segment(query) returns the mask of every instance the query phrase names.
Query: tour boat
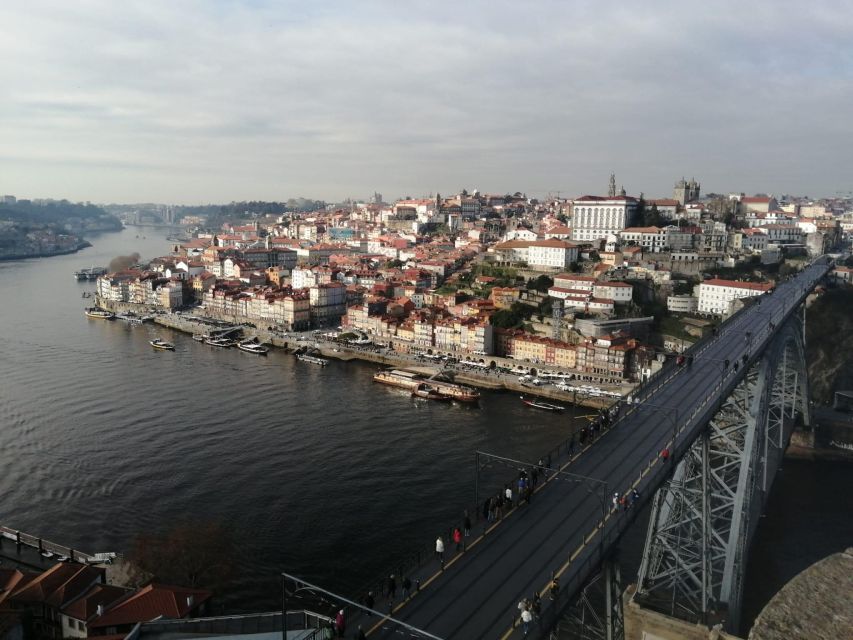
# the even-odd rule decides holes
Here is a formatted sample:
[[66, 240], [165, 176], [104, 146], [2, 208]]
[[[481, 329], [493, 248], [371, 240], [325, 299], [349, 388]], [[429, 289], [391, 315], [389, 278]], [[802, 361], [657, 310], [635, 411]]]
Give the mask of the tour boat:
[[520, 396], [523, 403], [529, 406], [540, 409], [552, 411], [563, 411], [565, 407], [555, 404], [545, 402], [538, 400], [529, 399], [524, 396]]
[[229, 348], [235, 345], [235, 341], [228, 338], [221, 337], [215, 338], [209, 337], [204, 340], [205, 344], [212, 346], [224, 348]]
[[269, 347], [262, 344], [253, 340], [249, 340], [238, 343], [237, 348], [243, 351], [260, 355], [266, 355], [269, 351]]
[[95, 307], [91, 307], [86, 309], [85, 310], [85, 315], [90, 318], [111, 320], [116, 316], [112, 312], [102, 309]]
[[165, 350], [169, 350], [173, 351], [175, 349], [175, 345], [169, 342], [157, 338], [149, 341], [149, 344], [156, 349]]
[[301, 361], [307, 362], [321, 366], [325, 366], [330, 362], [326, 359], [306, 354], [297, 354], [296, 357]]
[[412, 397], [431, 400], [442, 401], [450, 401], [452, 398], [448, 395], [443, 394], [426, 384], [422, 383], [412, 390]]

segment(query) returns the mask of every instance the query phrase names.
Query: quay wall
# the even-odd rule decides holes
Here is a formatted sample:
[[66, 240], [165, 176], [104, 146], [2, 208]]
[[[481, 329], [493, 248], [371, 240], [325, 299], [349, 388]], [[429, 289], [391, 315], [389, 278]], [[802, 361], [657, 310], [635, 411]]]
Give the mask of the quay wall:
[[[324, 357], [345, 361], [356, 360], [371, 362], [381, 365], [420, 370], [429, 375], [439, 372], [441, 368], [429, 365], [409, 355], [386, 351], [378, 352], [365, 349], [351, 348], [335, 343], [323, 343], [312, 341], [298, 342], [292, 337], [283, 337], [280, 333], [260, 328], [246, 328], [245, 333], [275, 347], [290, 350], [307, 346], [319, 352]], [[499, 379], [487, 373], [465, 370], [454, 372], [454, 380], [459, 383], [490, 390], [505, 390], [571, 404], [574, 399], [577, 406], [598, 409], [612, 406], [617, 400], [612, 397], [590, 397], [579, 393], [575, 398], [571, 392], [562, 391], [552, 387], [537, 387], [521, 385], [514, 376]], [[209, 327], [197, 321], [189, 314], [155, 314], [153, 323], [175, 330], [191, 334], [208, 331]], [[102, 300], [96, 297], [96, 305], [114, 312], [125, 312], [132, 311], [138, 314], [151, 313], [155, 310], [145, 305]], [[206, 311], [205, 316], [237, 325], [246, 322], [244, 318]]]

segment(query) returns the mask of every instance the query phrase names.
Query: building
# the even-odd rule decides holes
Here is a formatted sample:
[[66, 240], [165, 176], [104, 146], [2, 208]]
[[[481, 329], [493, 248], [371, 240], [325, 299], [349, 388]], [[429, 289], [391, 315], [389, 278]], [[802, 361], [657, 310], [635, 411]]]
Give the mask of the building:
[[630, 369], [630, 355], [637, 347], [639, 343], [635, 340], [623, 336], [605, 335], [597, 338], [589, 338], [577, 345], [577, 356], [576, 367], [584, 373], [598, 379], [624, 379], [628, 377]]
[[347, 297], [345, 284], [337, 282], [320, 284], [310, 287], [309, 294], [311, 321], [314, 327], [334, 326], [339, 324], [340, 320], [346, 313], [346, 305]]
[[701, 184], [692, 177], [690, 181], [686, 181], [682, 176], [682, 179], [675, 183], [673, 191], [673, 199], [677, 201], [682, 206], [688, 203], [700, 199]]
[[703, 282], [699, 285], [698, 312], [706, 314], [721, 316], [729, 314], [731, 303], [735, 300], [762, 295], [772, 289], [773, 285], [769, 283], [757, 283], [716, 279], [712, 279]]
[[576, 199], [572, 203], [572, 240], [576, 242], [596, 242], [605, 238], [610, 234], [616, 234], [633, 224], [637, 212], [638, 202], [636, 198], [628, 196], [591, 196], [587, 195]]
[[698, 298], [691, 295], [671, 295], [667, 297], [667, 308], [670, 313], [695, 313], [698, 309]]
[[526, 263], [529, 267], [547, 270], [558, 269], [565, 269], [578, 260], [578, 249], [576, 245], [562, 240], [552, 239], [545, 240], [512, 240], [499, 243], [489, 248], [489, 252], [495, 254], [499, 262], [509, 264]]

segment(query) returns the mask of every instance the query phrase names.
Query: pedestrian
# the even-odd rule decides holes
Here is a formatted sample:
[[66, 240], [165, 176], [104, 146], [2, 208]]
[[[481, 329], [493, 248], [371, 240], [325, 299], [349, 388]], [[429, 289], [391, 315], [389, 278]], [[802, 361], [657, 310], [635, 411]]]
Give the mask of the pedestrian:
[[534, 592], [531, 607], [531, 612], [536, 619], [539, 620], [541, 613], [541, 598], [538, 592]]
[[443, 538], [439, 535], [436, 540], [435, 545], [435, 553], [441, 564], [443, 570], [444, 566], [444, 555], [445, 547], [444, 543]]
[[403, 599], [406, 600], [409, 598], [411, 590], [411, 581], [409, 577], [405, 577], [402, 582], [402, 591]]
[[553, 576], [550, 586], [550, 590], [549, 596], [551, 601], [555, 601], [559, 593], [559, 580], [557, 576]]
[[669, 449], [665, 447], [661, 452], [660, 455], [664, 463], [668, 461], [670, 457], [670, 453]]
[[620, 503], [623, 509], [623, 511], [627, 511], [628, 507], [628, 498], [627, 494], [623, 495], [622, 495], [620, 499]]
[[[364, 601], [365, 606], [370, 610], [374, 609], [375, 601], [372, 591], [369, 591]], [[368, 617], [372, 617], [372, 611], [368, 611], [367, 614]]]
[[338, 611], [335, 620], [335, 628], [337, 633], [337, 637], [343, 638], [345, 634], [345, 625], [344, 610], [342, 609]]
[[396, 578], [394, 574], [391, 574], [388, 579], [387, 584], [387, 591], [389, 600], [393, 602], [395, 598], [396, 594]]
[[632, 489], [630, 501], [630, 505], [629, 506], [633, 507], [633, 506], [639, 498], [639, 494], [637, 490], [636, 489]]
[[531, 474], [531, 484], [533, 489], [535, 489], [538, 483], [538, 481], [539, 471], [540, 467], [534, 467]]
[[524, 609], [521, 614], [521, 618], [523, 627], [523, 632], [524, 636], [527, 636], [530, 626], [533, 617], [531, 613], [528, 609]]
[[366, 637], [363, 630], [361, 626], [359, 624], [358, 628], [358, 632], [356, 636], [356, 640], [366, 640]]
[[455, 527], [452, 534], [453, 540], [455, 544], [456, 548], [456, 552], [459, 552], [462, 548], [462, 543], [463, 537], [462, 532], [459, 527]]
[[515, 627], [518, 621], [522, 617], [523, 613], [527, 610], [527, 602], [523, 597], [518, 603], [517, 607], [518, 613], [518, 618], [514, 619], [513, 623], [513, 627]]
[[464, 537], [470, 537], [471, 522], [468, 511], [465, 509], [464, 516], [463, 525]]
[[613, 511], [617, 509], [619, 505], [619, 494], [620, 493], [616, 492], [613, 494], [612, 501], [612, 505]]
[[513, 495], [512, 490], [508, 484], [505, 487], [505, 498], [507, 505], [508, 509], [512, 507], [513, 501]]
[[483, 517], [488, 521], [486, 522], [491, 522], [493, 518], [493, 513], [492, 498], [488, 498], [484, 501], [483, 512]]

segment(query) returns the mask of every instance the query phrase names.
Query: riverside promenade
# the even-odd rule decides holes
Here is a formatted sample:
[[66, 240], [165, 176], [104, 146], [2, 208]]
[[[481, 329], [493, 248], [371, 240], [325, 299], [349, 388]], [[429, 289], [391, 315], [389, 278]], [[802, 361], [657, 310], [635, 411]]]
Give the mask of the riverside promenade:
[[[344, 361], [357, 360], [376, 363], [382, 366], [415, 369], [430, 376], [441, 371], [452, 372], [455, 382], [483, 389], [494, 390], [505, 390], [588, 408], [598, 409], [612, 407], [619, 400], [613, 396], [596, 396], [587, 392], [563, 391], [552, 386], [533, 386], [520, 383], [517, 374], [453, 365], [435, 365], [415, 355], [402, 353], [386, 348], [348, 346], [308, 332], [291, 332], [286, 334], [261, 328], [244, 328], [244, 335], [255, 336], [261, 341], [272, 346], [287, 350], [306, 348], [318, 351], [323, 357]], [[205, 333], [213, 328], [193, 313], [155, 313], [154, 323], [170, 329], [190, 334]], [[131, 311], [140, 315], [151, 313], [152, 309], [129, 303], [116, 303], [95, 298], [95, 305], [116, 312]], [[552, 367], [544, 367], [540, 365], [490, 356], [499, 366], [516, 366], [520, 364], [536, 368], [541, 372], [558, 372]], [[597, 387], [625, 396], [636, 388], [635, 384], [592, 384]], [[220, 321], [232, 321], [232, 318], [221, 318]]]

